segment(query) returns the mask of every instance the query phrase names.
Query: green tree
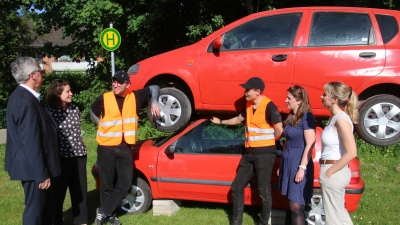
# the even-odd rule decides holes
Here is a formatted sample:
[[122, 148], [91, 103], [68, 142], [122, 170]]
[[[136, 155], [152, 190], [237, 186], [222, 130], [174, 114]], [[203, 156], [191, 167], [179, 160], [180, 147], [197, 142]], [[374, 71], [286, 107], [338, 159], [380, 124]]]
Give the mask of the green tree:
[[[120, 48], [115, 51], [116, 58], [123, 59], [118, 69], [126, 69], [138, 61], [147, 57], [187, 45], [196, 41], [227, 23], [235, 20], [246, 15], [246, 8], [242, 0], [207, 1], [203, 0], [198, 1], [186, 0], [140, 0], [136, 1], [120, 0], [34, 0], [34, 7], [44, 11], [36, 16], [36, 25], [41, 26], [39, 33], [47, 32], [52, 28], [63, 29], [63, 34], [73, 38], [73, 42], [66, 51], [71, 55], [85, 55], [86, 57], [107, 56], [108, 52], [101, 48], [99, 38], [101, 31], [109, 26], [109, 22], [113, 22], [113, 27], [120, 32], [122, 40]], [[51, 53], [51, 48], [45, 51]]]
[[29, 12], [30, 5], [28, 1], [20, 0], [4, 0], [0, 2], [0, 78], [0, 109], [6, 108], [7, 100], [12, 91], [16, 87], [16, 83], [11, 74], [10, 64], [17, 56], [24, 55], [30, 50], [26, 48], [34, 39], [34, 37], [30, 31], [28, 24], [30, 11]]

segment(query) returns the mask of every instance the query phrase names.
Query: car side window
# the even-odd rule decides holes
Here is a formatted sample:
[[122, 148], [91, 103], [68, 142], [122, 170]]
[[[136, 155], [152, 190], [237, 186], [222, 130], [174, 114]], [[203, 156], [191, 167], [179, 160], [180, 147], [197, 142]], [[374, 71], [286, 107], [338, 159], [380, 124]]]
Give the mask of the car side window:
[[391, 40], [396, 36], [399, 31], [399, 26], [397, 20], [393, 16], [387, 15], [380, 15], [378, 14], [377, 13], [376, 18], [378, 22], [384, 44], [388, 43]]
[[256, 49], [265, 48], [274, 48], [291, 47], [298, 29], [299, 24], [302, 17], [302, 13], [292, 13], [294, 14], [275, 15], [256, 19], [233, 29], [223, 35], [223, 44], [220, 50]]
[[178, 139], [175, 148], [175, 153], [184, 153], [191, 154], [189, 153], [204, 154], [242, 154], [244, 147], [244, 142], [245, 138], [244, 133], [244, 126], [243, 124], [235, 126], [227, 126], [214, 124], [207, 120], [200, 124], [196, 127]]
[[358, 45], [369, 45], [374, 44], [375, 40], [370, 19], [368, 14], [360, 13], [350, 13], [328, 12], [319, 12], [313, 14], [312, 24], [310, 31], [309, 46], [335, 46]]

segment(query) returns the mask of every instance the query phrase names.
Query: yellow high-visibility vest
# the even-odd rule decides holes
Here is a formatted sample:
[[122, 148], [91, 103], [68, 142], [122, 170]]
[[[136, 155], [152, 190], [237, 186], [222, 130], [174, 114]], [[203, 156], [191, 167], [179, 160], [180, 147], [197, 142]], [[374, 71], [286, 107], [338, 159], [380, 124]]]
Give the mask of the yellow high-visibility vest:
[[271, 100], [266, 97], [264, 97], [258, 105], [253, 115], [253, 102], [248, 101], [246, 105], [246, 125], [245, 138], [246, 136], [245, 145], [246, 148], [251, 147], [258, 147], [271, 146], [275, 145], [275, 139], [273, 126], [269, 125], [266, 121], [266, 109], [267, 105]]
[[138, 118], [136, 111], [136, 103], [135, 96], [133, 92], [128, 92], [125, 97], [122, 112], [122, 116], [116, 100], [115, 94], [111, 91], [103, 94], [104, 100], [104, 117], [102, 116], [99, 121], [96, 139], [99, 145], [108, 146], [113, 146], [118, 145], [122, 142], [122, 138], [124, 138], [125, 142], [129, 144], [136, 144], [136, 137]]

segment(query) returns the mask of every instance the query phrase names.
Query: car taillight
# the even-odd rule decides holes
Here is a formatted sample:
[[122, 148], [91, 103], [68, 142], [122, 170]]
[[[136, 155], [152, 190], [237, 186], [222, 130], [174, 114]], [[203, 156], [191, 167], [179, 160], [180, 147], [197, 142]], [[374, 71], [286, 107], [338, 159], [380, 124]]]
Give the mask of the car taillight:
[[356, 184], [360, 182], [360, 171], [352, 171], [351, 173], [351, 177], [350, 184]]

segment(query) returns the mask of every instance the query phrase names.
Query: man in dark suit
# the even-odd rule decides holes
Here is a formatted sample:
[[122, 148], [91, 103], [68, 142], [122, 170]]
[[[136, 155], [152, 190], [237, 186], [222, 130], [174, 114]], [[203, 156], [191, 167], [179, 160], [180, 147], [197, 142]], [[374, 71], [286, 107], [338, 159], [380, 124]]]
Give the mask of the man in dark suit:
[[41, 68], [38, 61], [30, 57], [20, 57], [11, 63], [12, 75], [19, 84], [9, 98], [6, 112], [7, 126], [7, 134], [5, 164], [5, 169], [9, 174], [11, 180], [20, 180], [24, 189], [25, 199], [25, 208], [23, 216], [23, 224], [52, 225], [53, 194], [52, 179], [61, 174], [56, 131], [56, 127], [40, 102], [40, 95], [38, 91], [42, 85], [42, 79], [44, 72]]

